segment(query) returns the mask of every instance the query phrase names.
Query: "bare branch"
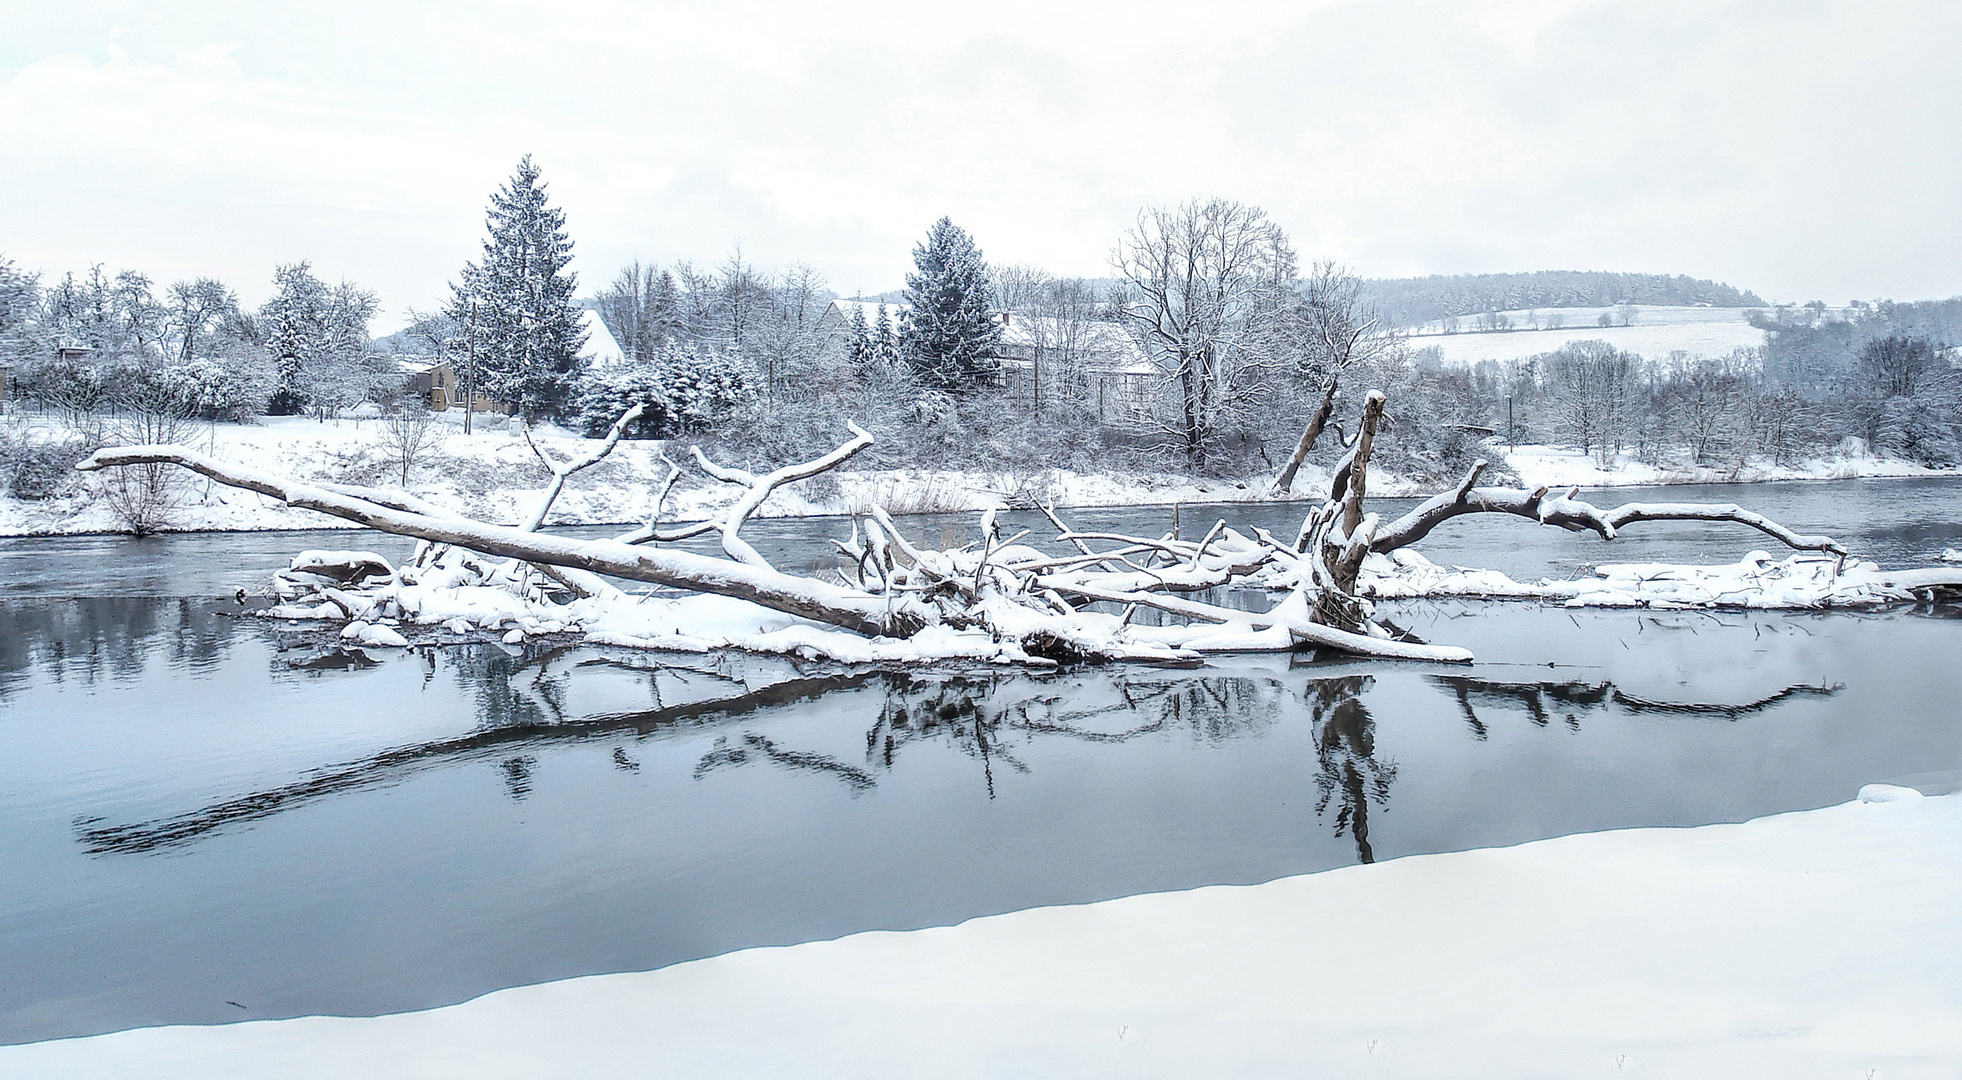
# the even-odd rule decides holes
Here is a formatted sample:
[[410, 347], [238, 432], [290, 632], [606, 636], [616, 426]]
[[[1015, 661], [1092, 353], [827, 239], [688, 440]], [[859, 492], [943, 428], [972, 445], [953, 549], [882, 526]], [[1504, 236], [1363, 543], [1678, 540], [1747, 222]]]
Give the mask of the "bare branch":
[[599, 462], [612, 453], [622, 438], [627, 427], [645, 412], [645, 404], [635, 404], [615, 421], [601, 445], [580, 458], [564, 463], [554, 463], [534, 441], [529, 424], [523, 427], [524, 438], [534, 453], [552, 473], [552, 479], [538, 506], [522, 531], [535, 532], [542, 526], [570, 476]]
[[296, 507], [314, 510], [388, 532], [462, 547], [492, 555], [585, 570], [629, 580], [738, 597], [771, 609], [871, 635], [907, 637], [937, 619], [929, 608], [751, 565], [686, 552], [627, 545], [609, 539], [579, 540], [485, 524], [459, 518], [425, 516], [221, 462], [179, 446], [152, 445], [103, 449], [76, 466], [84, 471], [144, 463], [173, 463], [229, 485], [255, 491]]

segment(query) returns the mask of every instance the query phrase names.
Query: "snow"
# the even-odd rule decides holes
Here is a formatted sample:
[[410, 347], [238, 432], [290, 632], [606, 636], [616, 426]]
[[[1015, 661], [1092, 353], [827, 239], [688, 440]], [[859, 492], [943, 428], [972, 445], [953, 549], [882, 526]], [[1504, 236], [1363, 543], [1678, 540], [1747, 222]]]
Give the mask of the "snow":
[[579, 324], [586, 334], [586, 341], [580, 352], [581, 357], [594, 367], [604, 369], [626, 363], [623, 351], [612, 333], [606, 326], [598, 311], [588, 308], [581, 308], [579, 315]]
[[[978, 510], [1037, 499], [1063, 507], [1267, 500], [1271, 475], [1236, 481], [1134, 473], [1012, 472], [899, 469], [835, 471], [839, 494], [816, 497], [798, 483], [776, 491], [756, 516], [801, 516], [863, 512], [875, 504], [922, 510]], [[189, 448], [248, 468], [307, 482], [359, 483], [393, 488], [399, 477], [386, 460], [380, 424], [358, 418], [324, 423], [302, 417], [268, 417], [253, 425], [203, 425]], [[413, 470], [408, 491], [428, 503], [485, 521], [514, 524], [526, 521], [550, 480], [514, 424], [478, 414], [474, 433], [462, 434], [460, 411], [433, 414], [449, 428], [438, 464]], [[667, 473], [659, 454], [685, 454], [686, 443], [627, 440], [601, 465], [575, 476], [553, 507], [554, 524], [626, 524], [642, 520]], [[346, 523], [263, 496], [187, 478], [184, 501], [173, 517], [183, 531], [342, 528]], [[84, 476], [82, 494], [32, 502], [0, 496], [0, 536], [81, 534], [124, 531], [109, 507], [93, 494], [101, 479]], [[740, 490], [707, 480], [691, 469], [673, 495], [669, 517], [679, 521], [705, 518], [734, 502]], [[536, 441], [558, 461], [579, 457], [599, 444], [548, 425], [539, 430]], [[1428, 493], [1429, 486], [1390, 476], [1371, 476], [1372, 491], [1386, 495]], [[1327, 469], [1304, 468], [1296, 491], [1326, 490]]]
[[1735, 824], [1581, 834], [1507, 848], [1411, 857], [1238, 887], [1214, 887], [998, 915], [948, 927], [738, 952], [649, 972], [603, 975], [506, 990], [448, 1008], [371, 1018], [309, 1018], [204, 1027], [171, 1027], [0, 1048], [0, 1073], [23, 1080], [124, 1075], [155, 1077], [640, 1077], [1345, 1076], [1399, 1078], [1740, 1077], [1954, 1077], [1962, 1048], [1962, 803], [1946, 796], [1855, 802]]
[[[1516, 311], [1503, 313], [1520, 329], [1497, 332], [1472, 332], [1473, 316], [1460, 319], [1461, 332], [1445, 335], [1437, 324], [1427, 324], [1408, 338], [1412, 349], [1436, 346], [1447, 363], [1460, 364], [1517, 359], [1552, 352], [1574, 340], [1599, 340], [1652, 360], [1664, 360], [1677, 351], [1709, 357], [1724, 357], [1736, 349], [1761, 347], [1765, 342], [1765, 333], [1747, 323], [1747, 309], [1656, 306], [1636, 306], [1632, 325], [1603, 327], [1597, 323], [1603, 313], [1619, 322], [1621, 308], [1539, 308], [1536, 315], [1543, 329], [1531, 329], [1535, 313]], [[1559, 328], [1549, 328], [1555, 317], [1564, 320]]]
[[[907, 510], [972, 511], [1035, 502], [1077, 507], [1269, 501], [1272, 476], [1265, 473], [1237, 480], [1126, 472], [1083, 473], [1059, 468], [1033, 472], [896, 469], [834, 471], [838, 494], [817, 495], [796, 483], [774, 493], [757, 516], [800, 516], [864, 512], [875, 504]], [[394, 486], [400, 474], [388, 463], [379, 423], [358, 418], [324, 423], [301, 417], [270, 417], [252, 425], [203, 425], [189, 448], [228, 462], [297, 480]], [[512, 423], [479, 414], [472, 434], [460, 431], [460, 411], [433, 414], [448, 430], [436, 464], [412, 471], [409, 492], [436, 506], [495, 523], [520, 524], [531, 514], [550, 479]], [[1648, 466], [1625, 453], [1611, 471], [1578, 452], [1525, 444], [1503, 457], [1528, 485], [1596, 487], [1718, 481], [1925, 475], [1930, 469], [1872, 456], [1850, 441], [1832, 456], [1785, 467], [1755, 459], [1741, 467]], [[553, 508], [552, 522], [562, 524], [625, 524], [643, 519], [666, 474], [660, 453], [685, 454], [685, 445], [626, 439], [606, 462], [575, 477]], [[259, 495], [187, 479], [183, 503], [174, 515], [177, 529], [186, 531], [339, 528], [345, 523]], [[83, 477], [79, 493], [35, 502], [0, 496], [0, 536], [105, 533], [124, 529], [98, 496], [100, 477]], [[702, 519], [731, 504], [739, 492], [689, 471], [673, 496], [671, 519]], [[558, 461], [581, 456], [599, 443], [547, 425], [536, 439]], [[1370, 492], [1383, 497], [1430, 495], [1440, 485], [1372, 471]], [[1310, 463], [1296, 480], [1296, 495], [1328, 490], [1328, 468]]]
[[1763, 455], [1721, 464], [1697, 465], [1681, 454], [1659, 464], [1638, 460], [1633, 450], [1625, 450], [1615, 457], [1610, 468], [1603, 468], [1597, 457], [1567, 448], [1525, 443], [1498, 455], [1519, 476], [1524, 486], [1585, 487], [1663, 486], [1675, 484], [1753, 482], [1785, 480], [1943, 475], [1942, 471], [1907, 462], [1873, 455], [1859, 439], [1846, 439], [1829, 455], [1781, 465]]
[[1562, 601], [1568, 607], [1787, 609], [1867, 608], [1918, 602], [1929, 589], [1962, 590], [1962, 570], [1938, 569], [1884, 571], [1871, 562], [1800, 553], [1778, 561], [1764, 551], [1752, 551], [1735, 564], [1705, 565], [1646, 563], [1605, 564], [1594, 567], [1592, 577], [1568, 580], [1545, 579], [1531, 583], [1518, 582], [1497, 571], [1437, 565], [1408, 547], [1386, 555], [1367, 556], [1358, 583], [1359, 595], [1380, 599], [1450, 597]]
[[[908, 639], [872, 638], [766, 608], [746, 600], [711, 594], [664, 596], [626, 593], [601, 584], [599, 594], [562, 604], [543, 597], [507, 563], [452, 549], [431, 566], [406, 566], [387, 579], [369, 579], [360, 589], [332, 587], [325, 577], [303, 571], [280, 573], [272, 586], [281, 602], [262, 611], [262, 617], [298, 623], [309, 621], [345, 622], [338, 635], [353, 644], [403, 648], [415, 640], [496, 639], [514, 645], [538, 636], [577, 635], [590, 643], [651, 650], [702, 653], [726, 649], [852, 664], [871, 663], [910, 664], [961, 661], [1044, 667], [1054, 663], [1028, 654], [1013, 642], [998, 642], [984, 630], [932, 626]], [[363, 565], [382, 560], [367, 552], [332, 552], [334, 565]], [[1143, 642], [1136, 646], [1172, 658], [1179, 650]], [[1092, 620], [1116, 624], [1115, 616], [1092, 616]], [[296, 557], [295, 564], [319, 562]]]

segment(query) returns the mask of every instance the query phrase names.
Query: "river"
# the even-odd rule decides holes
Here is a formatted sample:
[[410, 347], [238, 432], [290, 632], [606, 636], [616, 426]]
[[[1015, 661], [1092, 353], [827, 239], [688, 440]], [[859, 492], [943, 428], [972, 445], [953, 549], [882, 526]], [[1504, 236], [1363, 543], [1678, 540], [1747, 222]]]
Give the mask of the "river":
[[[737, 656], [674, 658], [582, 646], [343, 651], [316, 634], [238, 616], [233, 591], [257, 586], [300, 547], [369, 547], [399, 557], [404, 542], [353, 531], [0, 540], [0, 1043], [139, 1027], [325, 1013], [372, 1014], [451, 1003], [506, 986], [609, 971], [646, 969], [741, 948], [936, 925], [1019, 908], [1271, 878], [1399, 855], [1506, 844], [1609, 827], [1699, 825], [1845, 801], [1864, 783], [1890, 780], [1946, 790], [1962, 772], [1962, 719], [1954, 705], [1960, 623], [1944, 610], [1871, 615], [1652, 613], [1451, 602], [1396, 605], [1395, 619], [1429, 640], [1472, 646], [1480, 662], [1467, 668], [1318, 661], [1308, 656], [1226, 658], [1200, 672], [1108, 667], [1051, 674], [835, 670]], [[1741, 501], [1803, 531], [1831, 533], [1888, 566], [1917, 565], [1962, 542], [1962, 481], [1942, 478], [1615, 492], [1614, 499]], [[1451, 522], [1421, 546], [1434, 560], [1561, 576], [1590, 561], [1727, 561], [1770, 542], [1744, 529], [1640, 525], [1612, 545], [1510, 519]], [[782, 566], [821, 563], [844, 521], [759, 520], [748, 534]], [[1181, 530], [1200, 533], [1217, 517], [1291, 531], [1300, 506], [1182, 507]], [[1068, 511], [1079, 528], [1155, 533], [1172, 527], [1168, 507]], [[967, 516], [906, 521], [924, 540], [955, 539], [974, 525]]]

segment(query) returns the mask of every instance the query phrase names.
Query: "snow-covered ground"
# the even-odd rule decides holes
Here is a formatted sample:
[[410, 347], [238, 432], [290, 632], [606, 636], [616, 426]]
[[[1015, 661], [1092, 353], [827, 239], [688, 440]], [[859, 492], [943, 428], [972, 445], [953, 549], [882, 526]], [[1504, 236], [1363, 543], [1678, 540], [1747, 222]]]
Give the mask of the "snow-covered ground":
[[[1721, 358], [1739, 348], [1752, 348], [1764, 345], [1765, 333], [1747, 323], [1747, 309], [1694, 307], [1635, 306], [1630, 325], [1619, 325], [1624, 313], [1622, 308], [1551, 308], [1501, 313], [1516, 327], [1510, 331], [1482, 332], [1473, 330], [1475, 317], [1460, 319], [1460, 332], [1447, 334], [1439, 324], [1428, 324], [1414, 331], [1408, 340], [1413, 349], [1436, 345], [1447, 363], [1469, 364], [1487, 360], [1508, 360], [1552, 352], [1574, 340], [1600, 340], [1653, 360], [1664, 360], [1676, 351]], [[1598, 323], [1604, 315], [1618, 325], [1602, 326]]]
[[319, 1018], [150, 1029], [0, 1049], [0, 1074], [25, 1080], [79, 1077], [705, 1077], [1284, 1076], [1518, 1078], [1618, 1077], [1954, 1078], [1962, 1068], [1962, 800], [1875, 784], [1855, 802], [1736, 824], [1582, 834], [1506, 848], [1407, 858], [1239, 887], [1217, 887], [1015, 912], [949, 927], [739, 952], [651, 972], [605, 975], [505, 990], [454, 1007], [374, 1018]]
[[[1267, 498], [1271, 475], [1237, 481], [1132, 473], [1083, 473], [1054, 469], [1027, 473], [942, 470], [844, 470], [779, 490], [757, 516], [795, 516], [860, 512], [875, 504], [903, 513], [918, 510], [978, 510], [1037, 500], [1062, 507], [1242, 501]], [[201, 425], [190, 448], [220, 459], [299, 480], [398, 486], [400, 466], [390, 467], [379, 421], [323, 423], [300, 417], [269, 417], [253, 425]], [[408, 490], [428, 502], [496, 523], [515, 524], [526, 519], [550, 479], [514, 426], [482, 428], [466, 436], [445, 416], [448, 433], [431, 464], [412, 470]], [[556, 503], [551, 521], [563, 524], [608, 524], [642, 520], [666, 474], [662, 442], [626, 440], [606, 462], [576, 475]], [[183, 501], [173, 514], [174, 531], [342, 528], [346, 523], [251, 493], [184, 476]], [[0, 536], [127, 532], [108, 504], [97, 495], [101, 477], [84, 475], [75, 494], [30, 502], [0, 496]], [[698, 519], [732, 502], [738, 490], [706, 479], [688, 462], [686, 443], [664, 447], [686, 470], [670, 504], [670, 519]], [[561, 460], [577, 457], [597, 444], [560, 429], [547, 429], [537, 442]], [[1372, 476], [1372, 490], [1384, 495], [1428, 493], [1431, 488], [1392, 476]], [[1310, 464], [1296, 481], [1300, 493], [1327, 489], [1328, 470]]]
[[[1270, 475], [1225, 480], [1120, 472], [1084, 473], [1055, 469], [1029, 473], [848, 469], [778, 491], [758, 516], [796, 516], [860, 512], [877, 503], [895, 510], [978, 510], [1034, 500], [1065, 507], [1256, 501], [1269, 498]], [[254, 424], [201, 426], [191, 448], [218, 458], [295, 479], [395, 486], [400, 474], [389, 463], [377, 420], [321, 423], [305, 418], [281, 417]], [[1524, 444], [1502, 458], [1526, 483], [1585, 487], [1928, 474], [1920, 465], [1872, 456], [1855, 444], [1827, 457], [1784, 467], [1756, 458], [1739, 467], [1643, 463], [1625, 453], [1611, 470], [1577, 451]], [[408, 488], [426, 501], [500, 524], [525, 520], [548, 478], [514, 427], [479, 429], [466, 437], [453, 423], [435, 461], [412, 471]], [[642, 519], [667, 470], [660, 460], [663, 443], [627, 441], [605, 462], [574, 477], [557, 503], [551, 520], [564, 524], [610, 524]], [[186, 477], [173, 529], [186, 531], [331, 528], [345, 523], [258, 495]], [[100, 475], [80, 477], [69, 495], [31, 502], [0, 496], [0, 536], [100, 533], [127, 531], [99, 494]], [[732, 501], [736, 490], [707, 480], [685, 462], [685, 444], [666, 449], [688, 469], [670, 507], [670, 519], [698, 519]], [[1384, 497], [1431, 494], [1439, 486], [1372, 472], [1371, 492]], [[595, 444], [555, 428], [538, 442], [561, 459], [577, 456]], [[1327, 469], [1310, 462], [1296, 482], [1296, 493], [1326, 491]]]
[[1763, 455], [1719, 464], [1698, 465], [1679, 452], [1661, 463], [1641, 462], [1632, 450], [1622, 451], [1606, 469], [1597, 457], [1564, 447], [1522, 444], [1508, 452], [1497, 453], [1527, 486], [1600, 488], [1698, 483], [1742, 483], [1787, 480], [1937, 475], [1941, 472], [1910, 462], [1873, 455], [1859, 439], [1845, 439], [1831, 454], [1782, 465]]

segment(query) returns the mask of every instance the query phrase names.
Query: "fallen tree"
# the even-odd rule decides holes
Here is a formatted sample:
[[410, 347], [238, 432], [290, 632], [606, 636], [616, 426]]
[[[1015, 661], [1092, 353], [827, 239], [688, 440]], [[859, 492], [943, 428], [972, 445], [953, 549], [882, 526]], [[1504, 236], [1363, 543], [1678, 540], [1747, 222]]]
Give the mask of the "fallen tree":
[[[682, 468], [673, 462], [644, 525], [614, 539], [577, 540], [541, 532], [569, 476], [611, 454], [632, 415], [624, 416], [595, 450], [567, 463], [544, 459], [552, 479], [523, 529], [483, 523], [392, 491], [295, 481], [217, 460], [176, 445], [104, 448], [77, 466], [84, 470], [167, 463], [298, 506], [422, 541], [410, 566], [377, 568], [348, 553], [304, 553], [280, 579], [278, 615], [342, 619], [345, 636], [366, 644], [402, 644], [402, 624], [502, 630], [517, 637], [575, 629], [597, 639], [662, 648], [735, 648], [874, 660], [960, 658], [1034, 664], [1087, 660], [1190, 664], [1207, 652], [1327, 649], [1370, 658], [1450, 662], [1470, 661], [1467, 649], [1417, 642], [1375, 621], [1371, 603], [1365, 568], [1456, 516], [1503, 512], [1612, 540], [1626, 525], [1655, 520], [1725, 521], [1750, 526], [1799, 550], [1844, 560], [1848, 552], [1829, 537], [1807, 536], [1733, 505], [1631, 504], [1603, 511], [1568, 493], [1477, 487], [1482, 462], [1458, 484], [1388, 525], [1364, 508], [1372, 449], [1384, 426], [1385, 396], [1371, 391], [1325, 502], [1310, 511], [1290, 543], [1257, 528], [1249, 536], [1219, 521], [1200, 540], [1077, 532], [1047, 509], [1070, 553], [1050, 554], [999, 533], [993, 510], [983, 514], [981, 542], [944, 551], [915, 546], [883, 509], [854, 521], [849, 539], [834, 541], [846, 564], [834, 579], [779, 570], [739, 533], [774, 490], [839, 467], [874, 441], [862, 430], [826, 455], [760, 475], [718, 464], [695, 447], [691, 456], [704, 474], [741, 492], [720, 518], [686, 524], [661, 520]], [[750, 608], [650, 608], [606, 579], [662, 586], [701, 598], [729, 598]], [[1244, 584], [1287, 593], [1270, 611], [1248, 612], [1197, 599], [1192, 594]], [[1960, 571], [1917, 572], [1922, 589], [1962, 588]], [[674, 544], [714, 534], [722, 557], [675, 548]], [[757, 609], [793, 617], [772, 629]], [[1138, 623], [1140, 610], [1158, 612], [1158, 626]]]

